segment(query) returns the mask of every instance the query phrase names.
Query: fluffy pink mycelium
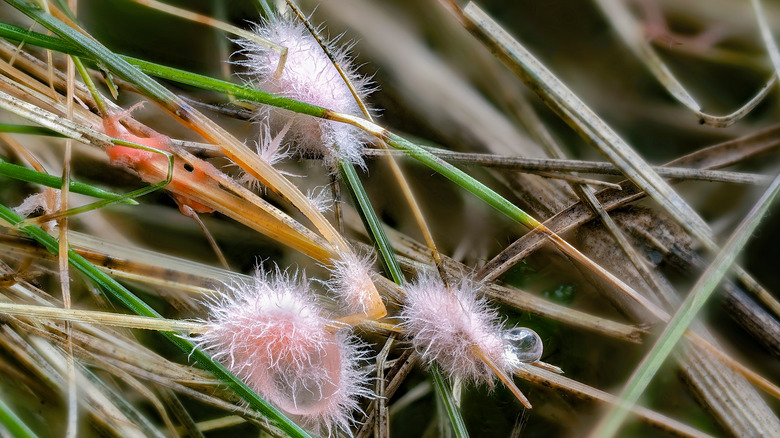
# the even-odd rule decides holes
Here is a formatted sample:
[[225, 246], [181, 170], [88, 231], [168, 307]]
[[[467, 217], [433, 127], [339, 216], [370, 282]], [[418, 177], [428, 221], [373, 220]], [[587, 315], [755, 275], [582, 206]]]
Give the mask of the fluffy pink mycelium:
[[331, 278], [325, 283], [329, 290], [341, 300], [346, 306], [347, 311], [351, 313], [366, 312], [373, 304], [372, 264], [375, 258], [371, 254], [362, 256], [352, 253], [345, 253], [338, 259], [334, 259], [330, 268]]
[[502, 338], [502, 328], [496, 311], [489, 306], [486, 300], [477, 298], [475, 285], [467, 279], [450, 288], [446, 287], [439, 278], [431, 275], [421, 275], [417, 280], [404, 288], [407, 295], [405, 304], [401, 314], [403, 325], [413, 345], [428, 363], [436, 362], [445, 373], [452, 377], [457, 377], [470, 382], [492, 384], [495, 376], [492, 370], [474, 353], [474, 346], [480, 349], [501, 369], [506, 369], [507, 365], [503, 356], [505, 343]]
[[[297, 20], [279, 17], [274, 21], [269, 21], [256, 25], [253, 30], [261, 37], [288, 49], [288, 55], [281, 75], [275, 75], [281, 55], [277, 51], [250, 40], [242, 39], [235, 41], [243, 48], [238, 52], [246, 58], [235, 62], [246, 69], [242, 73], [252, 84], [265, 91], [355, 116], [362, 116], [361, 110], [347, 85], [325, 52], [303, 23]], [[289, 121], [294, 121], [290, 133], [294, 144], [302, 150], [322, 153], [327, 161], [331, 163], [341, 158], [347, 159], [360, 166], [365, 166], [362, 156], [362, 144], [369, 138], [361, 130], [346, 124], [316, 118], [282, 109], [266, 106], [261, 109], [260, 118], [267, 115], [273, 129], [277, 131]], [[370, 79], [358, 74], [352, 65], [348, 52], [350, 46], [340, 47], [332, 42], [326, 44], [362, 100], [370, 91]]]
[[344, 330], [334, 331], [329, 329], [319, 307], [310, 296], [307, 283], [278, 270], [272, 275], [259, 269], [253, 284], [229, 284], [229, 293], [210, 302], [211, 315], [207, 330], [198, 343], [267, 400], [311, 430], [330, 436], [337, 428], [349, 435], [354, 420], [351, 414], [359, 407], [358, 398], [373, 396], [366, 384], [368, 379], [357, 363], [365, 356], [357, 341]]

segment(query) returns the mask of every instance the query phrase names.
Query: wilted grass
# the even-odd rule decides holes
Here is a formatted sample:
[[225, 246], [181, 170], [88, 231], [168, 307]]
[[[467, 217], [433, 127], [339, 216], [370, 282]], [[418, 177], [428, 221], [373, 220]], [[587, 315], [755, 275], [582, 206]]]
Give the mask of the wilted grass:
[[[187, 2], [181, 6], [202, 14], [198, 24], [129, 2], [78, 2], [75, 23], [59, 1], [43, 9], [26, 0], [8, 0], [0, 13], [0, 218], [0, 367], [0, 426], [15, 435], [219, 436], [239, 433], [302, 436], [310, 434], [195, 346], [189, 336], [204, 331], [195, 321], [209, 317], [204, 299], [231, 284], [246, 282], [257, 264], [297, 270], [324, 281], [334, 260], [375, 247], [382, 273], [373, 277], [371, 305], [364, 313], [346, 313], [332, 296], [323, 296], [336, 325], [351, 325], [376, 354], [360, 365], [373, 370], [376, 400], [361, 400], [355, 435], [558, 436], [643, 436], [779, 436], [777, 373], [780, 333], [775, 252], [737, 256], [748, 239], [777, 241], [771, 222], [758, 223], [771, 206], [773, 191], [758, 199], [777, 172], [776, 48], [771, 30], [780, 13], [771, 4], [719, 1], [708, 4], [646, 0], [581, 2], [375, 2], [328, 0], [309, 18], [323, 38], [343, 32], [357, 40], [361, 73], [373, 75], [378, 89], [368, 102], [381, 116], [344, 114], [254, 89], [224, 67], [237, 60], [230, 27], [211, 22], [211, 18], [243, 28], [273, 7], [267, 2]], [[468, 276], [485, 282], [480, 292], [498, 306], [507, 324], [535, 328], [546, 344], [542, 361], [516, 370], [516, 387], [474, 388], [422, 364], [396, 319], [405, 299], [402, 285], [425, 270], [436, 270], [446, 285]], [[263, 104], [357, 126], [375, 138], [366, 153], [367, 172], [341, 158], [334, 170], [315, 153], [272, 166], [253, 153], [258, 134], [250, 112]], [[108, 136], [104, 119], [138, 102], [148, 102], [125, 121], [128, 129], [146, 139], [161, 134], [172, 139], [140, 180], [125, 168], [110, 166], [103, 150], [113, 144], [148, 147]], [[31, 194], [53, 197], [68, 179], [67, 206], [53, 202], [42, 217], [25, 220], [11, 210]], [[338, 194], [334, 210], [323, 213], [303, 194], [324, 186]], [[258, 193], [237, 183], [243, 172], [263, 182]], [[182, 215], [176, 205], [201, 205], [215, 213]], [[533, 408], [525, 409], [511, 394], [522, 389]], [[303, 18], [318, 5], [309, 1], [299, 4]], [[50, 234], [50, 219], [59, 219], [60, 234]], [[85, 205], [66, 219], [56, 212]]]

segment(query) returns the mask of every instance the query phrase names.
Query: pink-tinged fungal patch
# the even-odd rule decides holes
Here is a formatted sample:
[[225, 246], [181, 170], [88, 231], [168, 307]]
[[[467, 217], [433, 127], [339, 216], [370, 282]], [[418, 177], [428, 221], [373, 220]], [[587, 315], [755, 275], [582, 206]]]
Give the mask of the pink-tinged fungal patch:
[[[161, 153], [120, 145], [114, 145], [106, 148], [106, 152], [112, 165], [130, 168], [145, 182], [152, 184], [164, 181], [168, 173], [169, 161], [168, 157]], [[205, 161], [199, 160], [193, 165], [174, 157], [172, 181], [164, 188], [169, 191], [180, 207], [187, 206], [198, 213], [210, 213], [215, 210], [188, 197], [187, 192], [192, 191], [191, 187], [208, 184], [217, 185], [208, 175], [207, 171], [216, 171], [213, 165]], [[164, 152], [170, 152], [170, 138], [155, 132], [146, 138], [134, 134], [121, 124], [121, 120], [129, 115], [131, 110], [110, 115], [103, 119], [103, 130], [107, 135]]]
[[[277, 51], [253, 41], [242, 39], [235, 41], [243, 48], [237, 53], [246, 57], [234, 63], [245, 68], [241, 74], [253, 85], [262, 90], [350, 115], [362, 116], [362, 112], [351, 91], [329, 57], [304, 24], [298, 21], [281, 17], [275, 20], [256, 25], [253, 30], [261, 37], [287, 49], [287, 57], [281, 74], [276, 74], [281, 57]], [[269, 122], [274, 132], [280, 132], [286, 124], [293, 123], [288, 134], [294, 146], [303, 151], [310, 151], [323, 154], [324, 158], [331, 163], [340, 159], [347, 159], [360, 166], [364, 166], [362, 156], [362, 145], [368, 138], [361, 130], [345, 124], [316, 118], [277, 108], [261, 107], [258, 119]], [[357, 73], [351, 62], [348, 52], [349, 47], [338, 47], [332, 42], [326, 44], [362, 100], [371, 92], [369, 79]]]
[[413, 345], [428, 363], [436, 362], [447, 375], [472, 382], [492, 384], [496, 376], [475, 351], [476, 347], [502, 370], [507, 368], [504, 356], [505, 345], [502, 336], [503, 331], [496, 311], [489, 306], [486, 300], [477, 298], [475, 284], [466, 280], [451, 287], [445, 286], [440, 279], [431, 275], [422, 275], [414, 282], [404, 287], [407, 297], [401, 316], [404, 328], [410, 337]]
[[288, 414], [300, 420], [304, 426], [321, 433], [331, 434], [336, 429], [349, 434], [353, 421], [352, 414], [358, 407], [359, 397], [371, 397], [365, 373], [358, 368], [358, 362], [364, 355], [355, 340], [344, 330], [334, 330], [310, 295], [307, 283], [285, 273], [277, 272], [270, 274], [260, 270], [252, 284], [232, 284], [227, 294], [210, 302], [211, 317], [208, 323], [209, 329], [201, 338], [199, 344], [219, 360], [262, 396]]

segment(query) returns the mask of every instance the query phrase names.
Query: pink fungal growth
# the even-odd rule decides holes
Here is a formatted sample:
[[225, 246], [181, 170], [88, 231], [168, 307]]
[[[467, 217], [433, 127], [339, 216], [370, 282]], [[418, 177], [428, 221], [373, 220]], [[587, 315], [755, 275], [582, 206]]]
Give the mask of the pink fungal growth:
[[[151, 179], [153, 173], [147, 167], [156, 159], [165, 161], [165, 156], [153, 152], [119, 145], [107, 147], [106, 152], [112, 165], [120, 166], [121, 165], [133, 168], [143, 180]], [[115, 114], [111, 114], [103, 119], [103, 124], [104, 132], [110, 136], [135, 143], [162, 151], [169, 151], [168, 141], [168, 137], [158, 134], [147, 137], [141, 137], [133, 134], [125, 127], [121, 123], [122, 119], [129, 116], [132, 109], [127, 111]]]
[[[237, 52], [247, 57], [235, 63], [246, 68], [242, 74], [254, 85], [265, 91], [355, 116], [362, 116], [362, 112], [349, 88], [325, 52], [302, 22], [280, 17], [275, 20], [256, 25], [254, 31], [263, 38], [288, 49], [287, 57], [281, 74], [276, 73], [281, 54], [272, 49], [253, 41], [242, 39], [236, 41], [243, 49]], [[279, 132], [285, 124], [292, 122], [291, 135], [294, 143], [300, 150], [321, 153], [329, 164], [343, 158], [363, 167], [362, 145], [368, 138], [361, 130], [345, 124], [294, 113], [285, 109], [262, 107], [260, 117], [267, 115], [273, 129]], [[370, 92], [369, 79], [358, 74], [351, 64], [348, 52], [349, 47], [337, 47], [332, 42], [326, 44], [362, 100]]]
[[253, 284], [237, 284], [229, 286], [229, 293], [210, 302], [211, 316], [207, 330], [198, 343], [266, 399], [310, 429], [330, 435], [337, 429], [351, 435], [350, 427], [354, 422], [352, 412], [359, 408], [358, 397], [370, 397], [372, 393], [366, 386], [366, 374], [358, 368], [358, 362], [365, 357], [356, 340], [343, 330], [334, 331], [323, 316], [320, 309], [311, 297], [306, 283], [277, 269], [275, 275], [259, 270]]
[[347, 306], [347, 310], [351, 313], [369, 313], [375, 304], [374, 286], [372, 280], [373, 255], [359, 256], [353, 253], [344, 253], [340, 259], [334, 259], [331, 267], [330, 265], [331, 278], [325, 283], [329, 290], [341, 300]]
[[[169, 164], [168, 158], [163, 154], [131, 147], [119, 145], [114, 145], [106, 148], [106, 152], [112, 165], [128, 167], [137, 173], [143, 181], [153, 184], [165, 180]], [[197, 166], [184, 165], [177, 158], [174, 162], [173, 177], [170, 183], [165, 187], [171, 194], [179, 206], [183, 214], [188, 215], [184, 207], [189, 207], [197, 213], [212, 213], [214, 209], [198, 202], [183, 194], [188, 191], [188, 187], [194, 185], [217, 184], [207, 176], [206, 169], [215, 170], [210, 163], [203, 161], [198, 161]], [[126, 111], [109, 115], [103, 118], [103, 129], [106, 134], [113, 137], [165, 152], [170, 152], [170, 138], [155, 132], [145, 138], [134, 134], [121, 124], [121, 120], [129, 116], [133, 109]]]
[[508, 367], [504, 357], [505, 344], [502, 338], [502, 328], [496, 311], [488, 306], [486, 299], [477, 299], [475, 285], [466, 279], [454, 287], [446, 287], [441, 280], [431, 275], [421, 275], [414, 283], [407, 285], [404, 289], [407, 295], [406, 303], [401, 314], [404, 328], [411, 337], [411, 342], [428, 363], [436, 362], [447, 375], [471, 382], [493, 384], [495, 374], [479, 355], [484, 355], [490, 359], [494, 365], [505, 371]]

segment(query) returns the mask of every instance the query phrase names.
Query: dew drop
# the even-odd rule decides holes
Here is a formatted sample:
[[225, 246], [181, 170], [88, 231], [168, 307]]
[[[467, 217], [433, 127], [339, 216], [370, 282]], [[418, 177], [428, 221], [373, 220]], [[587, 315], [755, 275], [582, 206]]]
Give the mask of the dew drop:
[[543, 350], [543, 344], [541, 339], [537, 333], [529, 328], [521, 327], [516, 327], [505, 332], [502, 337], [505, 342], [503, 357], [507, 364], [512, 368], [517, 367], [523, 363], [531, 363], [537, 361], [541, 358]]

